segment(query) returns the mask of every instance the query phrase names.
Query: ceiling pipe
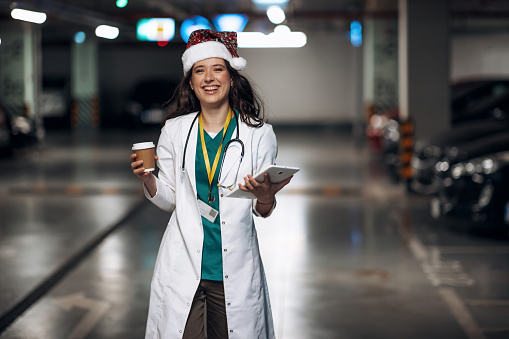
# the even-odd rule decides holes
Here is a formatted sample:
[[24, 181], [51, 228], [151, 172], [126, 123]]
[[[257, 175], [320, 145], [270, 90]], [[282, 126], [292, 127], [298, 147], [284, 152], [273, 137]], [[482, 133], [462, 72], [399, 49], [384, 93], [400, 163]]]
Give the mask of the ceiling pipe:
[[[167, 0], [147, 0], [148, 7], [160, 10], [163, 13], [170, 16], [178, 21], [182, 21], [194, 15], [176, 6]], [[158, 17], [157, 16], [150, 16], [152, 17]], [[161, 16], [161, 13], [158, 14]]]

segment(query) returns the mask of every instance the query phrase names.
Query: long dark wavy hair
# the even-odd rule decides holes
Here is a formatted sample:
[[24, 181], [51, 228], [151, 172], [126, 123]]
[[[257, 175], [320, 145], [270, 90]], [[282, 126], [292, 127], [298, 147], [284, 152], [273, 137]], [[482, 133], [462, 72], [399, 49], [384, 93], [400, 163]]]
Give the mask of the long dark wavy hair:
[[[264, 123], [264, 105], [262, 99], [255, 90], [248, 79], [230, 66], [225, 59], [225, 64], [228, 71], [233, 82], [233, 86], [229, 90], [229, 104], [232, 109], [236, 109], [239, 113], [241, 121], [251, 127], [261, 127]], [[194, 92], [191, 90], [190, 81], [192, 74], [192, 68], [182, 79], [176, 89], [172, 97], [163, 107], [168, 113], [162, 122], [163, 126], [167, 120], [201, 110], [200, 102]]]

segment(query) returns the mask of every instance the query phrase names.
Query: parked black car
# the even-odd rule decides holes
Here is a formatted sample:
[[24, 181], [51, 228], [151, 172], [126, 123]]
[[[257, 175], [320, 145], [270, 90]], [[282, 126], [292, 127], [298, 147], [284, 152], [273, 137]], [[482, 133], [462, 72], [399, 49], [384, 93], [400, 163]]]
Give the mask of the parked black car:
[[431, 202], [431, 212], [434, 217], [447, 216], [465, 217], [474, 221], [482, 222], [505, 223], [509, 224], [509, 131], [480, 139], [449, 149], [445, 157], [435, 165], [434, 170], [436, 178], [435, 182], [440, 185]]
[[69, 81], [65, 78], [61, 77], [44, 77], [42, 84], [42, 91], [40, 99], [39, 114], [42, 117], [45, 128], [50, 129], [55, 129], [70, 128], [70, 117], [71, 103], [72, 101]]
[[453, 125], [467, 121], [491, 119], [506, 119], [509, 111], [509, 80], [505, 79], [488, 79], [483, 80], [464, 81], [457, 84], [455, 88], [453, 85], [451, 105], [451, 124]]
[[0, 157], [7, 157], [12, 155], [12, 151], [13, 147], [11, 138], [12, 134], [12, 130], [10, 121], [9, 116], [5, 110], [1, 105], [0, 108]]
[[475, 141], [495, 134], [504, 133], [509, 133], [509, 120], [488, 120], [484, 121], [472, 121], [459, 124], [453, 128], [438, 133], [430, 138], [423, 139], [416, 143], [412, 160], [413, 176], [410, 182], [410, 188], [414, 191], [423, 194], [431, 194], [436, 192], [438, 187], [433, 181], [435, 177], [433, 171], [438, 161], [445, 157], [463, 144]]
[[[432, 139], [426, 140], [419, 140], [415, 147], [413, 160], [414, 174], [415, 178], [411, 180], [409, 188], [419, 193], [430, 194], [429, 182], [433, 161], [437, 161], [443, 154], [436, 153], [439, 147], [456, 144], [496, 132], [504, 127], [492, 128], [500, 122], [509, 120], [509, 80], [494, 80], [493, 81], [475, 82], [468, 85], [464, 84], [457, 88], [453, 97], [451, 117], [452, 127], [448, 130], [442, 131]], [[397, 168], [399, 164], [399, 137], [397, 121], [388, 121], [383, 133], [384, 139], [384, 157], [390, 168]], [[433, 150], [434, 157], [430, 155], [430, 150]]]
[[[503, 120], [508, 118], [509, 106], [509, 79], [471, 79], [454, 82], [450, 87], [451, 95], [451, 109], [449, 113], [451, 118], [451, 124], [454, 126], [461, 123], [474, 120], [485, 120], [492, 119]], [[389, 164], [396, 163], [399, 159], [394, 159], [394, 155], [397, 155], [399, 139], [399, 113], [397, 108], [391, 108], [374, 114], [370, 118], [367, 125], [366, 131], [370, 144], [375, 151], [380, 151], [388, 155]]]
[[179, 82], [175, 80], [161, 79], [147, 79], [137, 83], [129, 96], [124, 110], [126, 117], [125, 121], [128, 127], [152, 126], [160, 124], [165, 115], [164, 110], [162, 106], [170, 100]]

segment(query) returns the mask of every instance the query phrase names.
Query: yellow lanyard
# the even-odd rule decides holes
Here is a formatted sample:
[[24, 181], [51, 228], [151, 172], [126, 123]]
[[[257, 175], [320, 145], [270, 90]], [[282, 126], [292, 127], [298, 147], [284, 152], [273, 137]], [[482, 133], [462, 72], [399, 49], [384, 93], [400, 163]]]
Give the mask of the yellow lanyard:
[[200, 134], [203, 154], [207, 172], [208, 176], [209, 186], [209, 203], [213, 201], [211, 201], [211, 191], [212, 183], [219, 160], [225, 136], [227, 130], [232, 117], [232, 111], [230, 107], [226, 120], [225, 125], [223, 129], [223, 137], [216, 154], [213, 165], [211, 170], [207, 149], [205, 142], [203, 126], [202, 119], [202, 114], [199, 116]]

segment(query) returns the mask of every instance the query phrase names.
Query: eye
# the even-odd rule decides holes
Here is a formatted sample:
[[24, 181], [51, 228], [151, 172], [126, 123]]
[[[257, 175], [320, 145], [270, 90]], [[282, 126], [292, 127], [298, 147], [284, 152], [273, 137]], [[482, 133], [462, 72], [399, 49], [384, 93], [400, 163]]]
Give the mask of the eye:
[[225, 69], [222, 67], [216, 67], [214, 70], [217, 72], [221, 72]]
[[202, 73], [204, 70], [201, 68], [197, 68], [199, 69], [195, 69], [194, 73], [199, 74], [197, 73]]

